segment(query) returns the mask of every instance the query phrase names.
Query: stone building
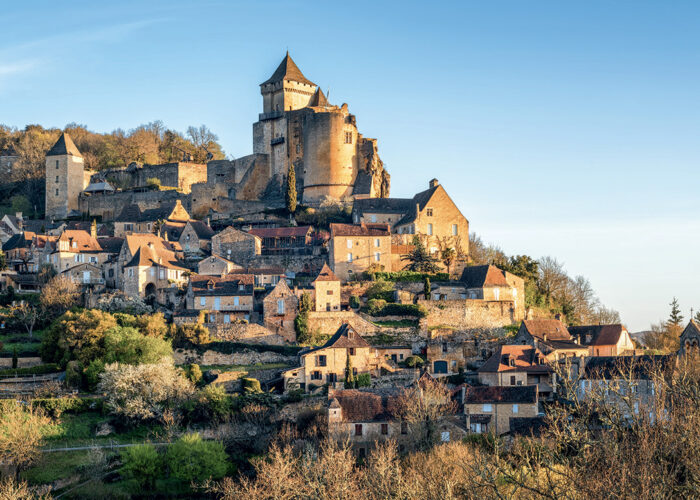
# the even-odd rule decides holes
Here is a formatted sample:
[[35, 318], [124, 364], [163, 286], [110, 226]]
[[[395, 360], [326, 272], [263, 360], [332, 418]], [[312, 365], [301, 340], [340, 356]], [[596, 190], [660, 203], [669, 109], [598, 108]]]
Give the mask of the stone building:
[[103, 250], [95, 235], [82, 230], [65, 230], [58, 238], [49, 257], [48, 263], [52, 265], [57, 272], [62, 272], [79, 264], [85, 263], [89, 263], [100, 266], [107, 260], [109, 254]]
[[556, 381], [552, 367], [548, 363], [544, 354], [534, 347], [519, 345], [503, 345], [477, 370], [479, 382], [489, 386], [518, 386], [537, 385], [540, 400], [551, 397], [556, 391]]
[[633, 355], [635, 350], [635, 346], [626, 328], [620, 324], [614, 324], [612, 325], [593, 325], [568, 327], [569, 334], [581, 345], [588, 347], [590, 356], [608, 356]]
[[187, 270], [181, 260], [182, 256], [181, 248], [177, 242], [169, 242], [153, 234], [132, 234], [126, 236], [123, 241], [122, 246], [116, 259], [114, 259], [112, 269], [115, 276], [115, 286], [129, 295], [162, 299], [165, 293], [158, 293], [166, 288], [178, 287], [186, 282], [185, 274]]
[[314, 311], [318, 312], [325, 311], [340, 311], [341, 305], [341, 290], [340, 281], [326, 263], [312, 283], [314, 288], [315, 306]]
[[219, 255], [235, 262], [247, 262], [254, 257], [261, 254], [262, 248], [262, 238], [236, 229], [232, 227], [227, 228], [211, 237], [211, 248], [212, 254]]
[[294, 322], [299, 310], [299, 299], [295, 293], [288, 286], [286, 280], [282, 279], [276, 285], [267, 295], [263, 300], [263, 325], [280, 335], [290, 342], [296, 342], [296, 335], [294, 326]]
[[219, 276], [223, 276], [235, 270], [241, 270], [243, 268], [234, 262], [217, 255], [212, 255], [201, 260], [197, 265], [197, 273], [200, 275]]
[[492, 433], [499, 435], [510, 431], [510, 422], [512, 418], [535, 418], [539, 413], [538, 393], [536, 385], [528, 386], [494, 386], [462, 387], [462, 398], [467, 427], [474, 433]]
[[689, 323], [681, 334], [679, 353], [682, 356], [688, 354], [700, 354], [700, 323], [693, 319], [691, 319]]
[[123, 189], [144, 188], [149, 187], [149, 183], [156, 182], [162, 187], [176, 189], [186, 194], [190, 193], [192, 184], [207, 182], [207, 165], [188, 162], [176, 162], [154, 165], [147, 164], [143, 165], [133, 162], [125, 168], [103, 170], [92, 175], [90, 181], [92, 183], [107, 182], [112, 186]]
[[205, 323], [228, 324], [235, 320], [245, 320], [250, 321], [253, 310], [253, 297], [254, 289], [253, 276], [248, 274], [229, 274], [222, 277], [208, 276], [191, 276], [186, 293], [186, 306], [188, 310], [201, 311], [206, 312], [207, 316]]
[[186, 257], [198, 257], [200, 258], [210, 251], [211, 245], [211, 239], [215, 234], [211, 227], [206, 222], [194, 220], [190, 220], [185, 223], [179, 238], [179, 242]]
[[85, 170], [83, 157], [68, 134], [63, 133], [51, 149], [47, 152], [45, 164], [45, 182], [46, 186], [45, 203], [45, 213], [47, 219], [61, 219], [80, 214], [79, 205], [79, 195], [88, 185], [91, 172]]
[[513, 344], [528, 345], [535, 347], [541, 351], [547, 357], [547, 361], [551, 361], [574, 357], [586, 357], [589, 351], [588, 347], [580, 345], [574, 341], [565, 325], [559, 319], [535, 319], [522, 321], [520, 328], [511, 343]]
[[391, 271], [391, 232], [389, 224], [372, 224], [362, 223], [357, 225], [330, 223], [329, 260], [331, 269], [345, 280], [352, 279], [372, 266], [380, 270]]

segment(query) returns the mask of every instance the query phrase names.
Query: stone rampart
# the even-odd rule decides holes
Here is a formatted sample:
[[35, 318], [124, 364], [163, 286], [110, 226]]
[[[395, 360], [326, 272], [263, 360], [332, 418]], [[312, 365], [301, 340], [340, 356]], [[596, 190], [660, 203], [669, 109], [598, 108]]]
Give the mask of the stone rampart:
[[318, 331], [323, 334], [328, 334], [333, 335], [342, 324], [347, 323], [361, 335], [373, 335], [379, 332], [380, 328], [369, 322], [353, 311], [312, 311], [309, 312], [308, 325], [310, 331]]
[[443, 300], [439, 301], [427, 300], [419, 300], [418, 304], [423, 305], [428, 311], [427, 317], [420, 322], [427, 327], [444, 326], [452, 327], [461, 330], [489, 330], [513, 324], [516, 320], [513, 302], [503, 301], [468, 300]]

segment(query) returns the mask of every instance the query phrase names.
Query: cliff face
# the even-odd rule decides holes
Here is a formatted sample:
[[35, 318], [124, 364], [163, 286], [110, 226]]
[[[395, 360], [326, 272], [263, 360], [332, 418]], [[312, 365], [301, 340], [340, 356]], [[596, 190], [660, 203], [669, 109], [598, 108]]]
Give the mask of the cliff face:
[[389, 197], [390, 187], [390, 175], [384, 167], [383, 163], [378, 154], [377, 140], [363, 138], [363, 143], [361, 149], [361, 160], [360, 169], [371, 179], [369, 196], [383, 198]]

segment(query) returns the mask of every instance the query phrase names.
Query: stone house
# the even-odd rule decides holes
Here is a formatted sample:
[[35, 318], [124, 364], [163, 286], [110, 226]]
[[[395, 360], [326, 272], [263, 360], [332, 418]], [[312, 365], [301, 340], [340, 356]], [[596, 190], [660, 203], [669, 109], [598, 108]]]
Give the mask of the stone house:
[[379, 369], [385, 362], [371, 346], [349, 325], [343, 324], [333, 336], [323, 345], [300, 353], [300, 366], [283, 372], [284, 385], [285, 391], [297, 388], [309, 392], [316, 388], [329, 384], [333, 385], [344, 380], [348, 356], [354, 375], [369, 373], [375, 376], [379, 376]]
[[32, 245], [35, 237], [35, 233], [28, 231], [24, 231], [14, 235], [2, 245], [2, 249], [5, 254], [8, 268], [20, 272], [36, 272], [35, 268], [35, 264], [33, 260]]
[[285, 255], [296, 254], [303, 255], [312, 253], [313, 237], [312, 239], [313, 229], [311, 226], [296, 226], [292, 227], [264, 228], [255, 228], [250, 230], [249, 233], [262, 239], [262, 255]]
[[91, 234], [83, 230], [64, 230], [55, 243], [53, 252], [51, 253], [49, 262], [58, 273], [82, 263], [89, 263], [100, 266], [108, 259], [109, 254], [103, 250], [97, 239], [96, 234]]
[[243, 320], [250, 321], [254, 306], [254, 289], [253, 276], [248, 274], [229, 274], [222, 277], [192, 275], [190, 279], [186, 294], [186, 306], [188, 310], [197, 311], [205, 311], [207, 316], [205, 322], [212, 324], [228, 324], [235, 320]]
[[181, 233], [190, 217], [180, 200], [176, 200], [164, 203], [157, 208], [153, 208], [142, 210], [140, 206], [134, 203], [126, 206], [124, 208], [114, 221], [114, 236], [121, 237], [135, 233], [154, 233], [158, 227], [158, 220], [163, 223], [159, 229], [160, 236], [174, 241], [179, 239]]
[[211, 249], [211, 238], [215, 233], [207, 223], [195, 220], [188, 220], [185, 224], [178, 241], [186, 257], [200, 257], [206, 254]]
[[[175, 253], [152, 241], [149, 241], [137, 248], [133, 256], [122, 268], [122, 289], [126, 295], [143, 297], [152, 300], [156, 300], [160, 302], [166, 302], [169, 289], [177, 289], [186, 283], [189, 270], [185, 268]], [[127, 238], [137, 235], [132, 235]]]
[[279, 281], [285, 280], [285, 275], [284, 268], [277, 266], [272, 267], [260, 268], [246, 268], [245, 273], [253, 275], [254, 279], [254, 284], [256, 288], [271, 288], [277, 285]]
[[235, 270], [241, 270], [244, 268], [238, 265], [234, 262], [218, 255], [212, 255], [201, 260], [197, 264], [197, 273], [200, 275], [223, 276]]
[[281, 336], [290, 342], [296, 341], [296, 335], [294, 326], [294, 322], [299, 310], [299, 299], [295, 293], [288, 286], [286, 280], [283, 279], [278, 281], [274, 288], [267, 294], [263, 300], [263, 325]]
[[14, 215], [6, 214], [0, 220], [0, 243], [4, 244], [11, 237], [16, 234], [19, 234], [24, 231], [24, 220], [20, 211]]
[[512, 344], [529, 345], [537, 348], [546, 356], [547, 361], [551, 361], [563, 359], [571, 357], [587, 357], [589, 351], [588, 347], [580, 345], [574, 341], [565, 325], [559, 319], [534, 319], [532, 320], [523, 320], [519, 330], [511, 342]]
[[372, 266], [382, 270], [391, 271], [391, 230], [389, 224], [372, 224], [362, 223], [357, 225], [330, 223], [329, 257], [330, 267], [336, 274], [344, 279], [352, 279]]
[[262, 247], [262, 238], [236, 229], [232, 227], [227, 228], [211, 237], [211, 248], [212, 254], [222, 256], [227, 259], [234, 262], [247, 262], [257, 255], [261, 255]]
[[681, 334], [680, 341], [679, 355], [683, 356], [689, 354], [696, 354], [700, 353], [700, 323], [693, 319], [691, 319], [689, 323]]
[[539, 414], [538, 403], [538, 394], [537, 387], [533, 385], [521, 386], [480, 386], [476, 387], [462, 386], [462, 398], [467, 428], [474, 433], [492, 433], [499, 435], [509, 432], [511, 427], [510, 422], [512, 418], [534, 418]]
[[634, 354], [635, 346], [626, 328], [620, 324], [614, 324], [612, 325], [603, 325], [569, 326], [568, 330], [573, 339], [582, 345], [588, 347], [590, 356], [616, 356]]
[[547, 363], [546, 358], [539, 350], [531, 346], [515, 345], [503, 345], [477, 370], [479, 383], [490, 386], [518, 386], [537, 385], [540, 399], [550, 398], [556, 391], [556, 381], [552, 367]]
[[340, 311], [341, 307], [341, 290], [340, 281], [327, 264], [324, 265], [317, 277], [312, 283], [314, 290], [314, 298], [315, 306], [314, 310], [317, 312], [326, 311]]
[[84, 289], [90, 288], [94, 290], [105, 288], [105, 280], [103, 276], [103, 269], [99, 265], [88, 263], [81, 263], [63, 271], [60, 274], [67, 277]]
[[436, 179], [432, 179], [427, 190], [416, 194], [413, 198], [403, 199], [392, 198], [356, 200], [353, 209], [353, 221], [357, 224], [362, 222], [371, 223], [390, 223], [394, 234], [404, 235], [402, 243], [410, 245], [413, 235], [419, 235], [428, 250], [434, 254], [446, 247], [454, 248], [458, 255], [465, 256], [469, 254], [469, 222]]
[[458, 373], [460, 369], [465, 369], [467, 361], [473, 354], [470, 343], [459, 340], [435, 339], [427, 341], [426, 350], [427, 366], [430, 373], [435, 376], [445, 376]]

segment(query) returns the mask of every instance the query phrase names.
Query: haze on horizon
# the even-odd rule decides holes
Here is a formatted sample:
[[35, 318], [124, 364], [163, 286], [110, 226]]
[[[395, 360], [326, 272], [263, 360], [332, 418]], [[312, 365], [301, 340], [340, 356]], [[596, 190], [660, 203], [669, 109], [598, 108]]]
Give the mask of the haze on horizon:
[[306, 76], [321, 86], [333, 104], [347, 102], [365, 134], [379, 139], [379, 153], [392, 177], [392, 196], [408, 196], [427, 187], [428, 179], [438, 177], [483, 240], [499, 245], [507, 254], [550, 255], [565, 263], [568, 274], [588, 277], [604, 305], [617, 309], [632, 332], [667, 317], [672, 297], [678, 297], [686, 321], [692, 308], [700, 310], [700, 33], [696, 28], [700, 4], [686, 0], [669, 4], [647, 1], [565, 3], [557, 2], [362, 2], [318, 5], [274, 0], [266, 2], [153, 2], [119, 1], [105, 5], [84, 1], [12, 3], [0, 15], [0, 123], [21, 128], [31, 123], [60, 127], [75, 121], [101, 133], [161, 119], [169, 127], [184, 131], [188, 125], [205, 124], [218, 135], [226, 153], [235, 157], [252, 153], [251, 127], [262, 107], [258, 84], [268, 78], [288, 49]]

